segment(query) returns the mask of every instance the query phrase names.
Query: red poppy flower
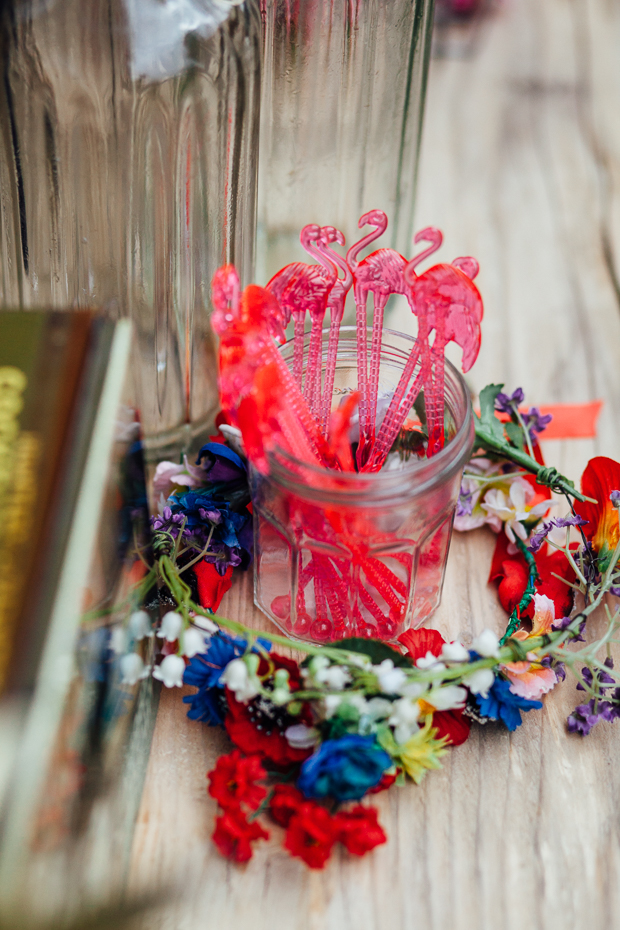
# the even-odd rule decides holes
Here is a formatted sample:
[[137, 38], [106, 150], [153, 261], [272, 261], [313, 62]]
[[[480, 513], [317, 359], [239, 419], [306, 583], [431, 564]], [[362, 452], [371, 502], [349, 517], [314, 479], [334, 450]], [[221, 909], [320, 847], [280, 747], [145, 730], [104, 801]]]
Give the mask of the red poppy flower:
[[410, 658], [415, 662], [420, 658], [424, 657], [430, 651], [433, 655], [438, 656], [445, 641], [444, 637], [436, 630], [423, 628], [415, 630], [407, 630], [398, 637], [398, 642], [404, 646]]
[[266, 773], [262, 765], [260, 756], [254, 755], [244, 757], [237, 749], [229, 754], [220, 757], [214, 769], [208, 773], [209, 786], [208, 791], [211, 796], [215, 798], [223, 808], [238, 807], [244, 803], [254, 811], [259, 807], [267, 792], [265, 788], [256, 784], [257, 780], [265, 777]]
[[323, 868], [331, 853], [333, 846], [339, 835], [339, 826], [336, 818], [332, 817], [326, 809], [311, 802], [306, 802], [290, 820], [285, 838], [284, 845], [292, 855], [301, 858], [309, 867], [317, 869]]
[[470, 724], [462, 709], [454, 709], [447, 711], [437, 711], [433, 714], [432, 721], [432, 726], [437, 729], [435, 739], [447, 738], [448, 742], [453, 746], [457, 746], [463, 743], [468, 739], [470, 732]]
[[[573, 605], [574, 597], [572, 589], [560, 579], [573, 583], [575, 579], [574, 571], [563, 553], [558, 550], [552, 550], [546, 545], [534, 556], [541, 580], [535, 585], [536, 593], [546, 595], [554, 602], [556, 618], [562, 618], [569, 615]], [[498, 592], [501, 604], [507, 613], [511, 613], [520, 601], [527, 587], [528, 569], [524, 557], [520, 551], [512, 555], [508, 554], [508, 541], [504, 534], [498, 534], [488, 582], [499, 581]], [[534, 608], [532, 603], [523, 613], [523, 617], [531, 620]]]
[[216, 819], [216, 827], [212, 838], [222, 855], [239, 863], [248, 861], [253, 855], [251, 841], [259, 839], [269, 839], [269, 834], [256, 820], [250, 823], [240, 809], [228, 808], [221, 816]]
[[618, 511], [611, 502], [610, 497], [611, 491], [620, 490], [620, 464], [607, 457], [599, 456], [590, 460], [582, 476], [581, 489], [584, 494], [595, 499], [597, 503], [575, 501], [574, 507], [577, 514], [589, 522], [583, 526], [584, 533], [597, 553], [607, 550], [613, 551], [618, 542], [620, 534]]
[[[310, 719], [307, 710], [293, 720], [284, 709], [264, 705], [259, 698], [246, 704], [237, 701], [228, 688], [226, 692], [229, 712], [225, 719], [225, 726], [233, 743], [246, 754], [256, 753], [273, 763], [276, 767], [281, 768], [303, 761], [312, 753], [312, 749], [297, 749], [291, 746], [284, 735], [284, 730], [293, 723], [309, 723]], [[268, 660], [262, 657], [258, 669], [259, 677], [268, 673], [271, 662], [275, 669], [284, 668], [289, 672], [289, 684], [292, 691], [298, 690], [301, 682], [299, 666], [291, 659], [271, 652]]]
[[270, 813], [277, 824], [287, 828], [291, 819], [298, 812], [300, 808], [307, 800], [301, 792], [292, 784], [279, 784], [274, 787], [272, 797], [269, 803]]
[[368, 852], [377, 846], [387, 841], [387, 836], [378, 821], [378, 815], [375, 808], [358, 805], [348, 811], [337, 814], [335, 818], [339, 833], [338, 837], [348, 851], [354, 855], [361, 856]]
[[232, 587], [232, 565], [228, 566], [224, 575], [220, 575], [215, 566], [203, 560], [198, 562], [192, 567], [197, 580], [199, 602], [203, 609], [209, 609], [216, 612], [224, 595]]

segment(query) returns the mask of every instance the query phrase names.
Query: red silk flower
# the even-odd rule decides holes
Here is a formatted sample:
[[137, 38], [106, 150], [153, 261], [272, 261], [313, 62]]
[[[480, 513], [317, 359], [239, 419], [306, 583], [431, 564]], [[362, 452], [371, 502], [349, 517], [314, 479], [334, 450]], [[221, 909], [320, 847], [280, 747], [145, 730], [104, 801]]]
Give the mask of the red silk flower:
[[212, 837], [213, 841], [223, 856], [240, 863], [248, 861], [252, 856], [253, 852], [251, 842], [258, 839], [269, 839], [269, 834], [256, 819], [250, 823], [239, 808], [228, 808], [221, 816], [216, 819], [216, 827]]
[[205, 609], [209, 609], [216, 612], [224, 595], [232, 586], [232, 565], [228, 566], [224, 575], [220, 575], [213, 564], [201, 560], [192, 567], [197, 580], [198, 596], [200, 605]]
[[[277, 717], [272, 719], [266, 718], [253, 702], [247, 704], [237, 701], [233, 693], [227, 689], [226, 693], [229, 710], [224, 722], [231, 741], [247, 755], [255, 753], [270, 761], [278, 768], [284, 768], [304, 760], [312, 753], [312, 749], [298, 749], [291, 746], [287, 740]], [[297, 663], [286, 657], [271, 652], [269, 661], [275, 669], [284, 668], [289, 672], [289, 684], [292, 691], [298, 690], [300, 683], [300, 672]], [[264, 656], [259, 663], [258, 676], [265, 675], [270, 666]], [[303, 712], [294, 722], [308, 723], [309, 719]]]
[[301, 807], [307, 800], [303, 794], [292, 784], [285, 783], [275, 785], [271, 799], [269, 803], [269, 808], [271, 815], [277, 824], [283, 827], [288, 827], [290, 821], [293, 816], [298, 813]]
[[229, 754], [219, 757], [215, 767], [208, 775], [209, 785], [208, 792], [225, 809], [232, 807], [237, 808], [244, 804], [252, 810], [256, 810], [267, 795], [266, 788], [255, 783], [266, 776], [260, 756], [254, 755], [244, 757], [237, 749]]
[[[573, 605], [574, 596], [571, 588], [560, 579], [574, 583], [575, 577], [573, 569], [563, 553], [545, 546], [534, 556], [541, 580], [535, 585], [536, 593], [548, 596], [555, 604], [555, 618], [560, 619], [569, 615]], [[509, 555], [508, 548], [509, 544], [505, 534], [498, 534], [488, 580], [498, 582], [498, 594], [503, 608], [510, 614], [519, 603], [527, 587], [528, 575], [527, 563], [521, 551]], [[522, 616], [528, 619], [532, 619], [534, 606], [532, 601], [528, 608], [524, 610]]]
[[575, 512], [589, 522], [582, 529], [597, 553], [604, 549], [613, 550], [618, 542], [620, 535], [618, 511], [610, 501], [611, 491], [620, 490], [620, 464], [607, 457], [599, 456], [590, 460], [582, 476], [581, 483], [582, 492], [587, 496], [595, 499], [597, 503], [574, 501]]
[[329, 858], [333, 847], [339, 836], [339, 826], [336, 818], [331, 815], [326, 809], [313, 802], [305, 802], [290, 819], [285, 839], [284, 845], [292, 855], [301, 858], [309, 867], [317, 869], [323, 868]]
[[387, 836], [378, 821], [378, 814], [375, 808], [358, 805], [348, 810], [337, 814], [335, 818], [339, 832], [339, 839], [349, 852], [358, 856], [362, 856], [377, 846], [387, 841]]

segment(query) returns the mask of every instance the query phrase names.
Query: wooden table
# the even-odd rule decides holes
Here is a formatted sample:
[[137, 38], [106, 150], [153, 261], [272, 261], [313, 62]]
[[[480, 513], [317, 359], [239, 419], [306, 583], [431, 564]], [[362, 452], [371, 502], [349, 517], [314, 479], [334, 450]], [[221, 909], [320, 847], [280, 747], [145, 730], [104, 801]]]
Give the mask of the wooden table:
[[[229, 866], [209, 841], [216, 806], [205, 792], [205, 774], [228, 743], [222, 733], [188, 721], [178, 691], [163, 693], [134, 847], [132, 881], [138, 887], [158, 881], [182, 881], [183, 897], [149, 922], [150, 929], [218, 928], [356, 930], [432, 928], [563, 928], [618, 925], [620, 918], [620, 725], [602, 724], [586, 739], [566, 734], [565, 718], [579, 696], [568, 679], [511, 735], [495, 726], [475, 727], [468, 742], [450, 753], [441, 772], [429, 774], [422, 785], [387, 791], [376, 800], [390, 842], [359, 862], [337, 852], [324, 872], [312, 872], [283, 852], [278, 827], [246, 868]], [[418, 199], [417, 227], [433, 224], [445, 230], [445, 258], [471, 253], [480, 259], [479, 285], [485, 300], [483, 349], [470, 381], [476, 391], [491, 380], [524, 386], [532, 404], [605, 399], [597, 440], [546, 443], [546, 459], [577, 478], [593, 453], [620, 458], [620, 25], [619, 0], [505, 0], [471, 25], [441, 31], [431, 70]], [[483, 530], [453, 539], [443, 602], [433, 624], [451, 637], [506, 623], [494, 590], [486, 582], [495, 537]], [[250, 577], [239, 579], [221, 608], [229, 615], [265, 627], [268, 622], [252, 606]]]

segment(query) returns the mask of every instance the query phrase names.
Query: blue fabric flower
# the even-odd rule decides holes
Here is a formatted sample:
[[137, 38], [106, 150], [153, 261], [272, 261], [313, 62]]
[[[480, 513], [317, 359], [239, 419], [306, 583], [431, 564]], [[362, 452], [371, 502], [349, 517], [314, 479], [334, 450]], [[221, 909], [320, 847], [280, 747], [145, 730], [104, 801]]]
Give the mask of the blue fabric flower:
[[485, 698], [477, 694], [475, 698], [481, 715], [493, 720], [501, 720], [510, 731], [514, 731], [522, 722], [520, 710], [528, 711], [534, 709], [540, 709], [544, 705], [539, 701], [526, 699], [510, 691], [510, 682], [505, 679], [496, 676], [495, 681]]
[[317, 751], [303, 763], [297, 785], [305, 796], [314, 798], [325, 797], [332, 797], [338, 800], [359, 800], [371, 788], [378, 784], [385, 770], [393, 764], [388, 754], [379, 746], [374, 737], [350, 734], [337, 739], [324, 741]]
[[[203, 721], [213, 726], [223, 724], [227, 704], [222, 700], [224, 686], [221, 677], [227, 665], [234, 659], [243, 655], [247, 647], [247, 641], [241, 638], [232, 637], [220, 632], [211, 637], [207, 652], [193, 656], [185, 670], [183, 678], [184, 683], [198, 688], [197, 693], [183, 697], [183, 702], [191, 705], [187, 715], [190, 719]], [[259, 638], [257, 642], [268, 652], [271, 648], [271, 642]]]
[[196, 464], [202, 466], [206, 472], [211, 482], [228, 482], [247, 477], [247, 468], [242, 459], [231, 449], [223, 443], [212, 442], [202, 446], [198, 453]]

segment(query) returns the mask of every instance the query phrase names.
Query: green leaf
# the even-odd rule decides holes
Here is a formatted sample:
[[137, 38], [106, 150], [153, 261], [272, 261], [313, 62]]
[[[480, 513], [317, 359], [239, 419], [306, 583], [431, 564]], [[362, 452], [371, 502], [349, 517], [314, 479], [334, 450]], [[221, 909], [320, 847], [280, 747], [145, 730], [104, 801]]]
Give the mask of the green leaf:
[[331, 648], [340, 648], [352, 652], [360, 653], [368, 656], [373, 664], [379, 664], [386, 659], [391, 659], [395, 666], [410, 668], [413, 664], [410, 659], [392, 647], [382, 642], [367, 639], [359, 637], [352, 637], [334, 642], [330, 644]]
[[320, 724], [320, 728], [323, 740], [334, 739], [338, 739], [347, 734], [352, 733], [357, 733], [359, 730], [359, 711], [354, 717], [338, 714], [324, 721]]
[[525, 449], [525, 439], [524, 432], [521, 426], [512, 422], [508, 422], [503, 425], [507, 436], [511, 443], [517, 448], [523, 450]]
[[504, 386], [503, 384], [489, 384], [480, 393], [480, 410], [481, 408], [480, 420], [482, 427], [496, 442], [504, 442], [504, 426], [498, 419], [495, 414], [495, 399]]

